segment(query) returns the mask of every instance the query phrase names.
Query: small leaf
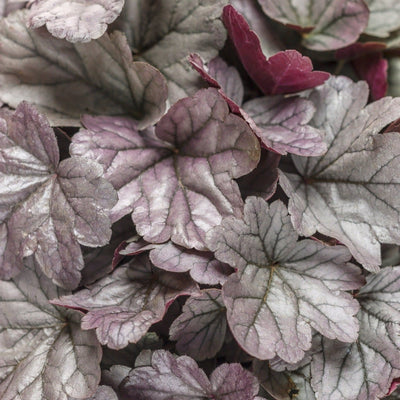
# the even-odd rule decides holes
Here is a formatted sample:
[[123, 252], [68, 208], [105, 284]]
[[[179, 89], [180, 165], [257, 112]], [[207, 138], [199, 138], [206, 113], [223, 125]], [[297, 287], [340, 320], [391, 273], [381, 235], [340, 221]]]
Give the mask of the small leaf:
[[221, 291], [217, 289], [203, 290], [201, 296], [192, 297], [188, 299], [183, 307], [182, 313], [173, 323], [170, 328], [170, 340], [177, 341], [176, 348], [179, 353], [188, 355], [198, 361], [214, 357], [221, 348], [224, 342], [226, 329], [226, 309], [222, 301], [221, 295]]
[[56, 37], [61, 39], [65, 39], [71, 42], [87, 42], [93, 39], [97, 39], [105, 33], [108, 24], [114, 21], [121, 12], [125, 0], [40, 0], [33, 3], [28, 15], [28, 26], [31, 28], [38, 28], [45, 25], [51, 34]]
[[360, 287], [363, 282], [359, 268], [346, 262], [350, 259], [350, 254], [344, 246], [327, 247], [316, 241], [310, 240], [297, 241], [297, 236], [291, 224], [287, 211], [283, 203], [276, 201], [269, 207], [264, 199], [251, 197], [245, 201], [244, 221], [231, 217], [225, 218], [220, 226], [213, 229], [207, 237], [207, 243], [215, 253], [216, 258], [229, 264], [239, 271], [235, 274], [231, 275], [223, 287], [223, 297], [227, 310], [227, 319], [232, 332], [239, 344], [250, 354], [260, 359], [270, 359], [277, 355], [287, 362], [294, 363], [303, 358], [305, 351], [311, 347], [311, 327], [328, 337], [348, 342], [356, 341], [358, 334], [358, 323], [354, 316], [358, 310], [358, 302], [342, 290]]
[[114, 349], [120, 349], [131, 343], [136, 343], [143, 337], [152, 324], [161, 320], [172, 301], [179, 296], [198, 293], [197, 285], [190, 279], [184, 275], [161, 271], [152, 266], [148, 259], [147, 255], [143, 254], [134, 258], [129, 264], [119, 267], [110, 275], [103, 278], [89, 287], [69, 296], [65, 296], [51, 302], [56, 305], [88, 311], [82, 319], [82, 329], [96, 329], [97, 337], [102, 344]]

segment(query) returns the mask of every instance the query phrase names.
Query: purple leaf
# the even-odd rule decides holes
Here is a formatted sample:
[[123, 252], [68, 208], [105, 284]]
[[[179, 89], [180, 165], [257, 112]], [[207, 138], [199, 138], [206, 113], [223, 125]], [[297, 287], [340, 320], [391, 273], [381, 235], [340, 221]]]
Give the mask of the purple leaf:
[[200, 369], [194, 360], [187, 356], [175, 357], [167, 351], [160, 350], [152, 353], [150, 366], [146, 366], [133, 369], [122, 384], [122, 392], [126, 397], [141, 400], [183, 400], [187, 399], [194, 400], [216, 399], [223, 400], [253, 400], [258, 391], [257, 380], [247, 371], [238, 364], [223, 364], [213, 371], [209, 380], [204, 371]]
[[160, 72], [150, 65], [142, 62], [133, 62], [131, 50], [124, 36], [118, 32], [84, 44], [72, 44], [66, 41], [57, 39], [42, 30], [28, 30], [25, 24], [26, 13], [21, 11], [14, 13], [0, 21], [0, 40], [2, 44], [0, 48], [0, 100], [15, 108], [20, 101], [27, 100], [37, 105], [38, 109], [44, 111], [53, 125], [70, 126], [79, 126], [80, 115], [84, 112], [93, 114], [114, 115], [129, 115], [135, 118], [140, 129], [157, 121], [164, 112], [167, 95], [166, 82]]
[[329, 77], [329, 73], [318, 71], [312, 71], [313, 66], [309, 58], [303, 56], [295, 50], [289, 50], [280, 52], [274, 55], [267, 60], [262, 52], [259, 40], [257, 36], [249, 27], [245, 19], [231, 6], [225, 6], [223, 13], [223, 21], [234, 44], [243, 65], [250, 76], [260, 89], [265, 95], [274, 94], [280, 94], [296, 92], [317, 86], [323, 83]]
[[20, 103], [14, 114], [8, 113], [6, 119], [0, 119], [0, 150], [1, 156], [0, 167], [1, 171], [0, 182], [3, 196], [0, 201], [0, 229], [3, 245], [0, 254], [1, 263], [0, 276], [4, 279], [8, 279], [16, 275], [23, 267], [23, 257], [33, 254], [47, 276], [59, 285], [69, 288], [75, 288], [79, 282], [83, 261], [79, 243], [91, 247], [106, 245], [111, 237], [109, 210], [116, 202], [116, 193], [110, 184], [101, 177], [103, 172], [102, 167], [93, 161], [77, 157], [66, 159], [59, 164], [58, 148], [56, 138], [45, 117], [37, 112], [34, 108], [26, 103]]
[[400, 169], [400, 136], [394, 133], [378, 134], [381, 129], [394, 120], [400, 117], [400, 99], [384, 98], [365, 107], [368, 96], [368, 90], [364, 82], [354, 83], [342, 76], [332, 79], [322, 87], [313, 91], [309, 97], [318, 108], [311, 123], [318, 128], [324, 130], [328, 149], [327, 153], [321, 157], [305, 158], [295, 157], [294, 162], [300, 175], [280, 173], [280, 183], [286, 193], [290, 197], [289, 208], [293, 224], [298, 232], [305, 236], [311, 236], [317, 231], [325, 235], [335, 238], [348, 247], [354, 257], [370, 271], [377, 271], [380, 264], [380, 242], [400, 244], [400, 200], [397, 194], [400, 182], [395, 172]]
[[182, 98], [193, 94], [202, 87], [199, 77], [189, 66], [187, 62], [187, 57], [190, 53], [197, 52], [204, 60], [208, 61], [215, 57], [226, 41], [226, 32], [220, 20], [221, 10], [223, 6], [227, 4], [227, 0], [183, 0], [151, 0], [127, 0], [117, 26], [121, 30], [125, 32], [131, 46], [138, 58], [147, 62], [159, 69], [168, 80], [169, 98], [171, 104]]
[[356, 41], [368, 24], [369, 11], [367, 6], [363, 0], [307, 0], [300, 2], [294, 3], [289, 0], [258, 0], [264, 11], [268, 16], [280, 22], [299, 28], [305, 32], [303, 36], [303, 45], [311, 49], [321, 51], [337, 49], [348, 45]]
[[197, 286], [192, 280], [185, 276], [159, 270], [152, 266], [148, 259], [147, 255], [139, 255], [128, 264], [117, 268], [113, 273], [90, 286], [72, 295], [63, 297], [51, 303], [61, 306], [89, 311], [82, 319], [82, 329], [96, 329], [97, 337], [102, 344], [114, 349], [120, 349], [131, 343], [135, 343], [141, 339], [148, 330], [152, 324], [161, 320], [172, 301], [179, 296], [194, 294], [198, 292]]
[[2, 355], [0, 361], [0, 397], [4, 400], [18, 399], [67, 400], [71, 397], [86, 398], [94, 394], [100, 379], [101, 348], [93, 332], [83, 332], [79, 326], [79, 314], [68, 310], [62, 310], [50, 304], [48, 299], [68, 293], [52, 284], [30, 257], [26, 262], [26, 267], [23, 272], [11, 281], [0, 281], [0, 350]]
[[227, 105], [216, 89], [206, 89], [198, 92], [195, 96], [181, 100], [172, 107], [156, 126], [156, 138], [137, 131], [131, 121], [118, 118], [99, 117], [95, 118], [85, 117], [83, 121], [87, 129], [74, 136], [71, 153], [75, 155], [81, 155], [98, 160], [105, 167], [105, 178], [109, 180], [118, 191], [119, 201], [112, 211], [115, 220], [132, 211], [132, 217], [138, 233], [148, 242], [162, 243], [170, 239], [177, 244], [202, 250], [206, 249], [204, 242], [205, 232], [220, 222], [223, 216], [232, 215], [241, 215], [243, 204], [237, 184], [233, 180], [251, 171], [258, 164], [260, 152], [258, 140], [244, 121], [229, 112]]
[[108, 24], [114, 21], [121, 12], [124, 4], [124, 0], [40, 0], [33, 3], [28, 15], [28, 26], [31, 28], [38, 28], [45, 25], [51, 34], [56, 37], [61, 39], [65, 39], [71, 42], [87, 42], [93, 39], [97, 39], [105, 33]]
[[400, 3], [396, 0], [365, 0], [370, 12], [367, 29], [365, 29], [365, 33], [369, 35], [384, 38], [389, 37], [390, 32], [392, 32], [400, 28]]
[[357, 342], [351, 345], [321, 338], [319, 352], [313, 356], [311, 367], [312, 377], [312, 384], [318, 398], [328, 398], [332, 400], [346, 399], [347, 400], [365, 400], [385, 397], [388, 392], [393, 379], [400, 376], [400, 360], [398, 356], [400, 349], [400, 342], [398, 334], [400, 329], [400, 266], [383, 268], [378, 274], [367, 276], [367, 283], [359, 292], [357, 298], [362, 306], [358, 316], [360, 323], [360, 335]]
[[283, 203], [276, 201], [269, 207], [264, 199], [251, 197], [246, 200], [243, 221], [233, 217], [225, 218], [220, 226], [213, 229], [207, 237], [207, 242], [217, 259], [228, 263], [239, 271], [235, 274], [231, 275], [223, 287], [223, 297], [227, 310], [227, 319], [232, 332], [239, 344], [250, 354], [260, 359], [270, 359], [277, 355], [287, 362], [295, 363], [304, 357], [304, 352], [311, 347], [311, 327], [330, 338], [337, 338], [345, 342], [356, 341], [358, 333], [358, 323], [354, 316], [358, 310], [358, 302], [342, 290], [360, 287], [363, 281], [359, 268], [346, 262], [352, 257], [344, 246], [327, 247], [316, 241], [310, 240], [297, 241], [297, 235], [292, 227], [288, 213]]
[[255, 132], [265, 147], [270, 148], [281, 154], [291, 153], [304, 156], [316, 156], [324, 154], [327, 150], [327, 146], [323, 140], [323, 132], [307, 124], [315, 113], [315, 108], [312, 102], [306, 99], [297, 97], [269, 96], [271, 97], [256, 98], [247, 102], [243, 105], [243, 109], [254, 122], [256, 126]]
[[177, 341], [176, 346], [177, 351], [181, 354], [186, 354], [198, 361], [201, 361], [215, 356], [221, 348], [224, 342], [226, 330], [226, 309], [222, 301], [221, 294], [221, 290], [215, 289], [203, 290], [201, 296], [192, 297], [188, 299], [183, 307], [182, 313], [173, 323], [170, 328], [170, 340]]

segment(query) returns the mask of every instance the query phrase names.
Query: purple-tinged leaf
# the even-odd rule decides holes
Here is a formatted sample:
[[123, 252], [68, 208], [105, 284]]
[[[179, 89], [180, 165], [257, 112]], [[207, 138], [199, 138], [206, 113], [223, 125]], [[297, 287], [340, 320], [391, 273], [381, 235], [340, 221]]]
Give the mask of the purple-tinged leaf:
[[0, 21], [0, 40], [2, 44], [0, 48], [0, 100], [15, 108], [20, 101], [26, 100], [36, 105], [40, 110], [44, 111], [53, 125], [78, 126], [80, 115], [84, 112], [93, 114], [112, 115], [129, 115], [135, 118], [139, 127], [145, 127], [157, 121], [164, 112], [167, 95], [166, 81], [158, 70], [146, 63], [132, 61], [132, 54], [125, 37], [117, 32], [110, 36], [106, 34], [99, 39], [83, 44], [73, 44], [53, 37], [43, 30], [28, 30], [25, 24], [26, 12], [16, 12]]
[[329, 73], [318, 71], [312, 71], [313, 67], [311, 61], [308, 57], [303, 56], [295, 50], [288, 50], [280, 52], [274, 55], [267, 60], [265, 56], [262, 52], [259, 40], [257, 36], [249, 27], [245, 19], [231, 6], [226, 6], [223, 11], [223, 21], [234, 44], [243, 65], [250, 76], [260, 89], [265, 95], [274, 94], [281, 94], [297, 92], [306, 89], [312, 88], [321, 84], [329, 78]]
[[114, 390], [110, 387], [108, 386], [103, 385], [99, 386], [94, 396], [93, 396], [85, 400], [118, 400], [118, 397]]
[[182, 313], [173, 323], [170, 328], [170, 340], [177, 341], [176, 346], [177, 351], [181, 354], [186, 354], [198, 361], [201, 361], [215, 356], [221, 348], [224, 342], [226, 330], [226, 309], [221, 296], [221, 290], [217, 289], [203, 290], [201, 296], [192, 297], [188, 299], [183, 307]]
[[182, 99], [172, 107], [156, 126], [156, 138], [137, 131], [133, 123], [126, 119], [101, 117], [95, 118], [85, 117], [83, 123], [87, 128], [74, 136], [70, 152], [75, 155], [83, 155], [101, 162], [105, 169], [105, 178], [109, 180], [118, 191], [119, 201], [112, 211], [115, 220], [132, 211], [132, 217], [138, 233], [150, 242], [161, 243], [170, 239], [177, 244], [206, 251], [204, 240], [205, 233], [220, 222], [223, 216], [232, 215], [241, 215], [243, 204], [237, 184], [232, 180], [252, 171], [258, 163], [260, 154], [259, 142], [246, 123], [240, 118], [230, 113], [226, 103], [216, 90], [211, 88], [199, 91], [194, 97]]
[[226, 33], [220, 20], [221, 10], [223, 6], [227, 4], [227, 0], [151, 0], [127, 0], [117, 26], [124, 31], [137, 58], [146, 61], [160, 70], [168, 81], [169, 97], [171, 105], [181, 98], [194, 94], [202, 86], [198, 76], [190, 67], [186, 58], [190, 53], [197, 52], [204, 60], [208, 61], [216, 56], [225, 43]]
[[367, 55], [372, 53], [380, 52], [386, 49], [386, 44], [381, 42], [356, 42], [344, 48], [338, 49], [335, 53], [335, 57], [338, 59], [350, 60]]
[[51, 302], [54, 304], [75, 309], [89, 311], [82, 319], [82, 329], [96, 329], [97, 337], [102, 344], [114, 349], [120, 349], [131, 343], [135, 343], [143, 337], [152, 324], [161, 320], [170, 304], [180, 295], [190, 295], [198, 293], [197, 285], [187, 276], [159, 270], [151, 265], [147, 256], [142, 254], [134, 258], [129, 264], [119, 267], [110, 275], [103, 278], [89, 287], [69, 296], [65, 296]]
[[378, 134], [381, 129], [394, 120], [400, 117], [400, 99], [385, 98], [365, 106], [368, 96], [368, 90], [365, 82], [354, 83], [343, 76], [332, 79], [322, 87], [313, 91], [309, 97], [318, 108], [311, 123], [318, 128], [324, 130], [328, 149], [327, 153], [321, 157], [306, 158], [294, 157], [294, 162], [300, 175], [280, 173], [280, 183], [286, 193], [290, 197], [289, 208], [293, 224], [298, 232], [305, 236], [311, 236], [317, 231], [325, 235], [335, 238], [348, 247], [354, 257], [370, 271], [377, 271], [380, 264], [380, 242], [400, 244], [400, 199], [398, 195], [400, 181], [396, 171], [400, 171], [400, 136], [394, 133]]
[[240, 364], [223, 364], [213, 371], [209, 379], [193, 359], [187, 356], [175, 357], [167, 351], [161, 350], [152, 353], [150, 366], [139, 367], [132, 370], [129, 375], [121, 384], [123, 396], [140, 400], [204, 400], [208, 399], [231, 400], [254, 400], [258, 390], [257, 380], [251, 373], [243, 369]]
[[91, 247], [102, 246], [108, 243], [111, 235], [109, 210], [116, 202], [116, 193], [110, 184], [102, 178], [103, 168], [96, 162], [78, 157], [66, 159], [59, 164], [58, 148], [56, 138], [45, 117], [37, 112], [34, 108], [26, 103], [21, 103], [14, 113], [3, 114], [7, 119], [0, 119], [0, 172], [0, 190], [2, 195], [0, 201], [0, 229], [3, 245], [0, 251], [1, 266], [0, 275], [2, 279], [8, 279], [16, 275], [23, 267], [23, 258], [32, 254], [47, 276], [56, 283], [66, 288], [75, 288], [80, 280], [80, 271], [83, 267], [83, 260], [79, 243]]
[[370, 11], [368, 25], [364, 32], [369, 35], [384, 38], [388, 37], [390, 33], [400, 28], [400, 3], [396, 0], [365, 0], [365, 1]]
[[54, 36], [61, 39], [65, 39], [71, 42], [87, 42], [93, 39], [97, 39], [105, 33], [108, 24], [114, 21], [121, 12], [125, 0], [38, 0], [32, 4], [28, 16], [28, 26], [31, 28], [38, 28], [45, 25], [50, 33]]
[[257, 126], [255, 132], [261, 140], [263, 146], [270, 148], [281, 154], [291, 153], [304, 156], [316, 156], [324, 154], [328, 150], [323, 138], [323, 132], [307, 124], [312, 118], [316, 109], [311, 101], [297, 97], [270, 96], [268, 97], [256, 98], [247, 102], [243, 106], [244, 110], [254, 122]]
[[232, 217], [225, 218], [220, 226], [213, 229], [207, 237], [207, 242], [211, 250], [215, 251], [216, 258], [229, 264], [239, 272], [231, 275], [223, 287], [223, 297], [227, 310], [227, 319], [232, 332], [239, 344], [250, 354], [260, 359], [270, 359], [277, 355], [287, 362], [294, 363], [303, 358], [305, 351], [311, 347], [311, 327], [330, 338], [337, 338], [345, 342], [356, 341], [358, 334], [358, 322], [354, 316], [359, 309], [358, 302], [342, 290], [361, 287], [363, 280], [359, 268], [346, 262], [352, 257], [344, 246], [327, 247], [316, 241], [310, 240], [297, 241], [298, 237], [291, 224], [287, 210], [283, 203], [276, 201], [269, 207], [264, 199], [251, 197], [246, 200], [243, 220]]
[[29, 400], [33, 399], [50, 400], [68, 400], [72, 397], [86, 398], [94, 394], [100, 379], [100, 370], [101, 348], [93, 332], [84, 332], [79, 327], [79, 314], [70, 310], [62, 310], [50, 304], [48, 299], [68, 293], [53, 284], [35, 264], [32, 257], [26, 261], [26, 267], [23, 272], [11, 281], [0, 281], [0, 349], [1, 353], [0, 364], [0, 399], [5, 400]]
[[285, 24], [290, 25], [304, 31], [303, 38], [303, 45], [311, 49], [321, 51], [332, 50], [344, 47], [356, 41], [368, 24], [369, 11], [367, 6], [363, 0], [308, 0], [294, 3], [289, 0], [258, 0], [264, 11], [268, 16], [276, 20]]
[[381, 398], [387, 394], [394, 378], [400, 377], [400, 341], [399, 337], [400, 325], [400, 266], [383, 268], [378, 274], [367, 276], [367, 283], [359, 292], [357, 296], [361, 306], [358, 316], [360, 323], [360, 335], [356, 343], [351, 345], [320, 338], [320, 348], [318, 353], [314, 354], [311, 366], [312, 377], [312, 384], [318, 398], [328, 398], [332, 400], [337, 400], [345, 398], [349, 400], [365, 400]]

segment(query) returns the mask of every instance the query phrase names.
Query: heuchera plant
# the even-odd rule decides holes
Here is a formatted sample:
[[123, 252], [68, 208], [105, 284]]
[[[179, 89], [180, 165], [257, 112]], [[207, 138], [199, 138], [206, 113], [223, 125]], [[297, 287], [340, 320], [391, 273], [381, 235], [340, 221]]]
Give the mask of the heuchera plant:
[[52, 0], [17, 1], [2, 0], [0, 24], [0, 400], [353, 400], [400, 399], [397, 386], [400, 382], [400, 135], [400, 78], [400, 3], [396, 0]]

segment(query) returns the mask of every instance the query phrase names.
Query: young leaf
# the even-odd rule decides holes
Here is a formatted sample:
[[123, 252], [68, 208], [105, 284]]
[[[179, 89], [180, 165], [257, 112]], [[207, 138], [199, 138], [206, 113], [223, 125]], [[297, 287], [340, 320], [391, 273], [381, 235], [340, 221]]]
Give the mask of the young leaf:
[[121, 12], [125, 0], [40, 0], [33, 3], [28, 15], [28, 26], [31, 28], [38, 28], [45, 25], [51, 34], [56, 37], [61, 39], [65, 39], [71, 42], [87, 42], [93, 39], [97, 39], [105, 33], [108, 24], [114, 21]]
[[223, 297], [227, 310], [227, 319], [232, 332], [239, 344], [250, 354], [260, 359], [270, 359], [277, 355], [287, 362], [294, 363], [300, 360], [311, 345], [311, 327], [330, 338], [337, 338], [345, 342], [354, 342], [358, 335], [358, 323], [354, 316], [358, 310], [358, 302], [342, 290], [360, 287], [363, 281], [358, 267], [347, 263], [351, 256], [344, 246], [327, 247], [316, 241], [310, 240], [297, 241], [297, 235], [292, 227], [286, 207], [278, 200], [270, 206], [261, 198], [250, 197], [246, 201], [243, 221], [233, 217], [225, 218], [220, 226], [213, 229], [207, 237], [207, 242], [217, 259], [228, 263], [239, 271], [230, 276], [223, 287]]
[[83, 122], [87, 129], [74, 136], [71, 153], [96, 159], [105, 166], [105, 176], [118, 191], [119, 201], [112, 211], [115, 220], [133, 210], [132, 217], [138, 233], [150, 242], [161, 243], [171, 239], [174, 243], [187, 247], [205, 250], [204, 237], [206, 232], [221, 221], [222, 217], [228, 215], [241, 215], [243, 204], [237, 184], [233, 180], [251, 171], [258, 164], [260, 151], [258, 141], [244, 121], [229, 112], [227, 105], [216, 89], [207, 89], [199, 91], [194, 97], [182, 99], [173, 106], [157, 125], [154, 137], [138, 132], [132, 122], [118, 118], [99, 117], [95, 118], [85, 117]]
[[189, 278], [180, 274], [175, 274], [159, 270], [151, 265], [145, 253], [136, 257], [128, 264], [117, 268], [112, 274], [101, 279], [89, 287], [69, 296], [64, 296], [51, 302], [56, 305], [88, 311], [82, 319], [82, 329], [96, 329], [97, 337], [102, 344], [114, 349], [120, 349], [131, 343], [135, 343], [141, 339], [148, 330], [152, 324], [161, 320], [172, 301], [179, 296], [198, 293], [197, 285]]
[[191, 53], [196, 52], [207, 61], [215, 57], [226, 41], [226, 33], [220, 20], [221, 10], [227, 0], [136, 0], [127, 0], [118, 26], [124, 31], [137, 58], [145, 61], [156, 67], [161, 71], [168, 81], [169, 97], [171, 104], [175, 103], [178, 99], [191, 95], [201, 87], [196, 73], [192, 71], [185, 58]]
[[300, 175], [280, 173], [280, 183], [286, 193], [290, 197], [289, 208], [293, 223], [297, 231], [306, 237], [314, 234], [317, 230], [321, 233], [335, 238], [348, 247], [354, 257], [369, 270], [377, 271], [380, 261], [380, 242], [389, 243], [400, 243], [400, 200], [398, 193], [400, 181], [395, 171], [400, 171], [400, 136], [396, 133], [377, 134], [381, 129], [392, 121], [400, 117], [400, 99], [385, 98], [371, 104], [364, 108], [368, 97], [368, 89], [364, 82], [354, 83], [344, 77], [333, 78], [322, 87], [314, 90], [309, 97], [318, 107], [311, 124], [324, 131], [328, 149], [327, 153], [321, 157], [305, 158], [295, 157], [294, 162]]
[[164, 112], [167, 90], [165, 79], [155, 68], [145, 63], [132, 61], [132, 54], [124, 36], [118, 32], [84, 44], [72, 44], [63, 40], [56, 39], [42, 30], [29, 31], [25, 24], [26, 13], [21, 11], [14, 13], [0, 21], [0, 40], [2, 44], [0, 51], [0, 100], [15, 108], [22, 99], [29, 101], [45, 112], [52, 124], [66, 126], [79, 125], [79, 118], [82, 113], [113, 115], [129, 114], [136, 119], [139, 127], [147, 126], [157, 121]]
[[188, 355], [198, 361], [214, 357], [221, 348], [224, 342], [226, 330], [226, 309], [222, 301], [221, 290], [215, 289], [203, 290], [201, 296], [192, 297], [188, 299], [183, 307], [182, 313], [173, 323], [170, 328], [170, 339], [177, 341], [176, 348], [179, 353]]
[[187, 356], [175, 357], [167, 351], [160, 350], [152, 353], [150, 366], [141, 367], [133, 369], [128, 376], [122, 383], [122, 393], [128, 398], [133, 398], [139, 400], [210, 400], [214, 399], [225, 400], [254, 400], [258, 390], [258, 383], [254, 376], [249, 372], [243, 369], [240, 364], [222, 364], [212, 373], [210, 379], [205, 374], [198, 366], [194, 360]]
[[280, 52], [274, 55], [267, 60], [262, 52], [259, 40], [257, 36], [249, 27], [246, 21], [231, 5], [224, 7], [223, 14], [223, 21], [234, 44], [243, 65], [249, 75], [265, 95], [291, 93], [314, 87], [319, 85], [329, 78], [329, 73], [318, 71], [312, 71], [313, 66], [309, 58], [303, 56], [295, 50], [289, 50]]
[[100, 379], [100, 370], [101, 348], [93, 332], [81, 331], [79, 314], [70, 310], [59, 309], [49, 303], [49, 299], [68, 293], [52, 284], [35, 264], [33, 258], [28, 258], [23, 272], [11, 281], [0, 281], [0, 349], [1, 353], [0, 366], [0, 396], [2, 400], [27, 399], [58, 400], [68, 400], [72, 397], [86, 398], [94, 394]]
[[2, 115], [6, 118], [0, 120], [0, 170], [0, 188], [2, 195], [0, 199], [0, 230], [3, 244], [0, 251], [1, 266], [0, 275], [1, 279], [8, 279], [16, 275], [23, 267], [23, 258], [32, 254], [47, 276], [56, 283], [66, 288], [74, 288], [78, 285], [83, 262], [79, 243], [93, 247], [107, 244], [111, 235], [109, 210], [116, 202], [116, 193], [110, 184], [102, 178], [103, 168], [96, 162], [78, 157], [69, 158], [59, 163], [58, 148], [56, 138], [46, 119], [27, 103], [21, 103], [13, 114]]
[[400, 347], [399, 333], [400, 327], [400, 266], [383, 268], [378, 274], [367, 276], [367, 284], [361, 288], [357, 297], [362, 307], [358, 315], [360, 323], [360, 335], [358, 341], [352, 345], [320, 338], [320, 351], [313, 356], [311, 367], [313, 386], [318, 398], [328, 398], [332, 400], [340, 400], [344, 398], [348, 400], [364, 400], [382, 398], [387, 394], [394, 378], [400, 377], [400, 361], [399, 357]]
[[365, 32], [366, 34], [382, 38], [385, 38], [389, 36], [390, 32], [394, 31], [400, 28], [400, 3], [396, 0], [365, 0], [370, 12], [367, 29], [366, 27]]
[[306, 0], [294, 3], [289, 0], [258, 0], [264, 12], [270, 17], [285, 24], [291, 25], [300, 29], [302, 28], [309, 33], [303, 34], [303, 45], [311, 49], [321, 51], [332, 50], [344, 47], [356, 41], [368, 24], [369, 11], [367, 6], [363, 0]]

